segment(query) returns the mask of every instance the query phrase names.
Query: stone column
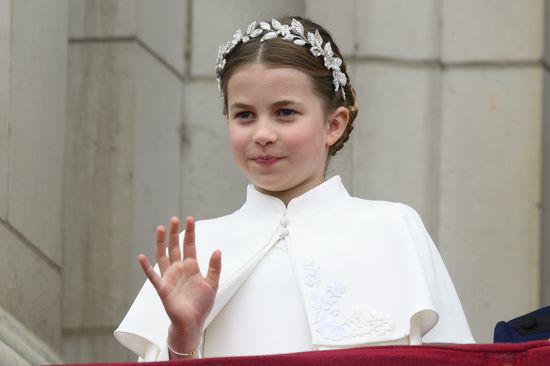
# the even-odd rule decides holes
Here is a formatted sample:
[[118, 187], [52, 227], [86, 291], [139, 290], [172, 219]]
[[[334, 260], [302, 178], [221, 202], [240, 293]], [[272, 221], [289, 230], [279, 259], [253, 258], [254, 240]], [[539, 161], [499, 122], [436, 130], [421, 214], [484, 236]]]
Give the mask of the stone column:
[[37, 3], [29, 0], [16, 1], [0, 0], [0, 244], [1, 248], [0, 265], [0, 364], [43, 364], [60, 362], [61, 336], [60, 322], [62, 255], [62, 179], [66, 98], [67, 20], [67, 3], [63, 0]]
[[544, 78], [543, 91], [544, 97], [543, 101], [544, 105], [543, 114], [543, 162], [542, 166], [543, 180], [542, 221], [542, 239], [541, 258], [542, 262], [541, 271], [541, 306], [546, 306], [550, 305], [550, 168], [550, 73], [550, 0], [545, 0], [545, 31], [544, 35], [545, 43], [545, 49], [543, 62], [544, 68]]
[[112, 333], [126, 312], [145, 279], [136, 258], [140, 252], [152, 257], [155, 227], [179, 212], [180, 181], [181, 86], [187, 65], [184, 57], [188, 22], [188, 2], [179, 0], [145, 1], [126, 1], [76, 0], [69, 3], [70, 19], [68, 113], [65, 195], [63, 330], [63, 352], [66, 362], [133, 360], [137, 358], [116, 342]]
[[440, 186], [438, 235], [441, 251], [455, 280], [476, 339], [480, 342], [491, 342], [494, 325], [498, 320], [506, 320], [535, 309], [539, 306], [540, 229], [542, 96], [543, 68], [541, 62], [543, 50], [544, 2], [539, 0], [521, 1], [470, 1], [448, 0], [442, 2], [441, 17], [442, 30], [441, 57], [444, 70], [441, 87]]

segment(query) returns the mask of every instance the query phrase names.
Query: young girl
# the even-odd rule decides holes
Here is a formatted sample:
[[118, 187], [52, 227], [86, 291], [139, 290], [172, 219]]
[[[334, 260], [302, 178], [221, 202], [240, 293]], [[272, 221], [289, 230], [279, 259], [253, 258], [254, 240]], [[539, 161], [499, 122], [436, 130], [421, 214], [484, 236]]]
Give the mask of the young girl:
[[404, 204], [357, 199], [349, 195], [338, 176], [324, 180], [329, 157], [337, 152], [349, 138], [358, 109], [343, 59], [331, 36], [319, 25], [307, 19], [286, 18], [251, 24], [245, 32], [238, 31], [230, 42], [220, 48], [216, 70], [228, 125], [229, 137], [235, 161], [250, 181], [245, 204], [231, 215], [195, 223], [190, 216], [185, 220], [185, 233], [178, 237], [179, 221], [173, 217], [167, 234], [161, 225], [156, 232], [156, 256], [158, 267], [155, 271], [145, 256], [140, 255], [139, 260], [148, 279], [115, 334], [118, 340], [145, 360], [180, 358], [281, 353], [380, 344], [419, 344], [423, 342], [469, 343], [473, 340], [458, 297], [440, 256], [416, 212]]

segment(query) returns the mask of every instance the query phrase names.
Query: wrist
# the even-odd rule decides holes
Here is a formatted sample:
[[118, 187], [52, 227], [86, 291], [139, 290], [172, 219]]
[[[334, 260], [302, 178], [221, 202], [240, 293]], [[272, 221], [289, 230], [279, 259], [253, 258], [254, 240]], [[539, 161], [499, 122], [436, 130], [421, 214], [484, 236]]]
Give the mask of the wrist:
[[189, 352], [179, 352], [175, 350], [171, 347], [167, 339], [167, 347], [169, 354], [169, 359], [194, 357], [194, 356], [198, 355], [198, 350], [202, 341], [202, 338], [194, 349]]
[[201, 343], [202, 338], [200, 332], [180, 332], [171, 325], [169, 328], [167, 340], [167, 347], [171, 358], [179, 358], [190, 357], [195, 356]]

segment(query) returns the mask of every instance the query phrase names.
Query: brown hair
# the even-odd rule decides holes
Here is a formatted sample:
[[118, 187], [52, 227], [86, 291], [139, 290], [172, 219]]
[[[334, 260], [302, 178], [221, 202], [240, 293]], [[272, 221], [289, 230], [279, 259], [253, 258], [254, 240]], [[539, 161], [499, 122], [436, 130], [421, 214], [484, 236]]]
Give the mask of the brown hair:
[[[318, 95], [325, 100], [325, 113], [330, 113], [342, 105], [349, 110], [349, 121], [343, 135], [329, 148], [329, 154], [334, 155], [343, 147], [353, 129], [353, 123], [358, 113], [358, 108], [355, 91], [349, 80], [344, 88], [346, 97], [344, 99], [340, 90], [335, 91], [332, 72], [325, 67], [323, 57], [314, 57], [309, 50], [309, 45], [302, 46], [296, 45], [279, 37], [260, 42], [261, 35], [245, 43], [238, 44], [226, 57], [226, 65], [218, 75], [223, 96], [223, 114], [227, 115], [227, 82], [238, 67], [248, 64], [259, 63], [270, 66], [289, 66], [301, 70], [309, 76]], [[341, 71], [347, 76], [347, 70], [345, 62], [337, 46], [328, 32], [322, 27], [309, 19], [298, 17], [282, 17], [277, 20], [283, 24], [290, 24], [292, 19], [300, 21], [304, 28], [304, 33], [319, 31], [324, 42], [330, 42], [335, 56], [342, 59]]]

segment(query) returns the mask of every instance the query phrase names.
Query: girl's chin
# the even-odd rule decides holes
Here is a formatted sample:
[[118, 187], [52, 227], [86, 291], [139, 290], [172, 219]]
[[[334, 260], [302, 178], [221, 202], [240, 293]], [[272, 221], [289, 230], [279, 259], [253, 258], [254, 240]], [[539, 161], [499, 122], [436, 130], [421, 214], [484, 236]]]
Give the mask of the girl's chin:
[[270, 185], [264, 183], [264, 184], [256, 182], [253, 182], [253, 184], [256, 189], [257, 190], [261, 192], [269, 194], [278, 192], [283, 191], [283, 189], [279, 189], [278, 187]]
[[278, 181], [273, 183], [269, 182], [253, 182], [253, 184], [258, 191], [263, 193], [277, 197], [293, 191], [297, 189], [300, 190], [299, 185], [297, 186], [289, 184], [290, 185], [283, 185]]
[[288, 173], [282, 175], [278, 174], [262, 175], [248, 175], [248, 179], [255, 187], [258, 191], [275, 196], [281, 194], [285, 195], [291, 192], [304, 192], [316, 186], [324, 181], [324, 177], [320, 177], [319, 179], [312, 179], [300, 180], [296, 178], [294, 179], [289, 179]]
[[251, 181], [254, 186], [258, 191], [269, 194], [273, 194], [279, 192], [283, 192], [289, 189], [281, 185], [280, 179], [251, 179]]

